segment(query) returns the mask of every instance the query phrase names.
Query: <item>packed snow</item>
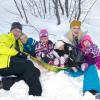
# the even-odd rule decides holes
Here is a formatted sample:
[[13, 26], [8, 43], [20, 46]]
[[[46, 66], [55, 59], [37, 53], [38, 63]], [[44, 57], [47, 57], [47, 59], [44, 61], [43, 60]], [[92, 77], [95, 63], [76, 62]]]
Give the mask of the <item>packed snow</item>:
[[[41, 69], [41, 76], [40, 78], [43, 90], [42, 96], [39, 97], [29, 96], [28, 93], [29, 88], [28, 87], [25, 83], [26, 82], [22, 81], [17, 82], [11, 87], [10, 91], [6, 91], [2, 89], [0, 91], [0, 100], [95, 100], [95, 97], [91, 94], [88, 91], [83, 97], [82, 88], [83, 80], [83, 76], [75, 78], [73, 78], [67, 75], [65, 75], [63, 71], [59, 72], [60, 73], [49, 72], [43, 69], [42, 71]], [[98, 1], [92, 9], [92, 10], [87, 17], [87, 18], [84, 23], [82, 28], [84, 32], [85, 31], [89, 31], [87, 32], [91, 35], [95, 42], [99, 47], [100, 49], [100, 26], [100, 13], [98, 13], [99, 11], [100, 5], [100, 1], [98, 0]], [[62, 24], [58, 26], [55, 24], [55, 20], [53, 18], [52, 24], [50, 19], [48, 20], [42, 20], [37, 18], [33, 18], [32, 20], [34, 27], [35, 25], [37, 29], [46, 28], [47, 28], [50, 34], [50, 40], [51, 38], [54, 42], [67, 32], [68, 30], [69, 25], [67, 20], [65, 19], [63, 19]], [[14, 7], [13, 0], [0, 0], [0, 33], [6, 33], [8, 32], [10, 28], [10, 24], [14, 21], [19, 21], [23, 23], [24, 23], [23, 21], [6, 11], [9, 8], [11, 8], [12, 12], [15, 8]], [[37, 40], [38, 40], [38, 33], [31, 28], [27, 27], [24, 27], [24, 32], [28, 35], [32, 37]], [[100, 71], [98, 71], [99, 77], [100, 75]], [[3, 9], [5, 8], [6, 10]], [[39, 65], [38, 67], [40, 67]]]

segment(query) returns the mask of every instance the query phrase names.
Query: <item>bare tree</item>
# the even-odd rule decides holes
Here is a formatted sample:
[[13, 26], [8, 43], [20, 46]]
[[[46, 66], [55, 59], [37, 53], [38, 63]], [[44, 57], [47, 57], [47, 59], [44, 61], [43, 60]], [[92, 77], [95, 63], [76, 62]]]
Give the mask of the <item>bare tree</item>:
[[68, 8], [70, 9], [68, 11], [70, 14], [72, 6], [72, 1], [74, 0], [71, 0]]
[[17, 0], [14, 0], [14, 2], [19, 13], [21, 18], [23, 19], [23, 15], [19, 7], [17, 2], [15, 1]]
[[36, 15], [36, 13], [34, 9], [34, 5], [33, 7], [32, 4], [27, 0], [25, 0], [29, 10], [31, 11], [29, 12], [33, 15]]
[[[75, 1], [75, 2], [73, 6], [73, 9], [70, 15], [70, 19], [69, 22], [73, 19], [73, 15], [76, 9], [75, 10], [76, 6], [76, 0]], [[75, 19], [75, 18], [74, 17], [74, 19]]]
[[47, 13], [46, 4], [46, 0], [43, 0], [44, 8], [45, 13]]
[[34, 2], [30, 0], [27, 1], [32, 5], [28, 7], [33, 10], [35, 16], [38, 16], [36, 11]]
[[90, 12], [92, 8], [98, 0], [95, 0], [87, 12], [83, 20], [81, 21], [84, 22], [86, 18], [87, 17], [89, 12]]
[[65, 0], [65, 6], [66, 16], [69, 17], [69, 13], [68, 6], [68, 0]]
[[58, 26], [61, 22], [59, 13], [58, 6], [58, 0], [52, 0], [54, 4], [55, 8], [54, 11], [55, 9], [55, 14], [57, 18], [57, 22], [58, 20], [57, 24]]
[[[27, 14], [30, 14], [35, 17], [40, 17], [41, 19], [43, 18], [47, 18], [45, 17], [49, 14], [50, 16], [54, 16], [55, 15], [57, 20], [57, 24], [58, 26], [61, 22], [61, 16], [63, 15], [67, 16], [65, 17], [68, 18], [69, 22], [73, 20], [74, 19], [80, 20], [80, 18], [84, 11], [84, 9], [83, 5], [87, 4], [85, 3], [87, 0], [64, 0], [64, 4], [62, 1], [63, 0], [26, 0], [22, 1], [24, 0], [18, 0], [21, 2], [17, 2], [17, 0], [13, 0], [15, 4], [15, 6], [17, 9], [19, 13], [19, 15], [16, 13], [9, 11], [8, 12], [19, 16], [23, 19], [24, 19], [26, 23], [29, 23], [28, 16]], [[86, 18], [88, 14], [94, 5], [97, 0], [88, 0], [89, 2], [92, 1], [93, 1], [93, 3], [89, 9], [86, 12], [86, 9], [84, 14], [86, 14], [83, 20], [83, 23]], [[26, 9], [26, 6], [24, 4], [25, 2], [23, 1], [26, 1], [27, 7]], [[47, 5], [48, 3], [48, 7]]]
[[35, 0], [30, 0], [33, 4], [34, 2], [35, 7], [36, 6], [39, 16], [42, 17], [42, 15], [39, 9], [38, 5]]
[[24, 7], [23, 2], [24, 1], [20, 0], [22, 8], [25, 18], [27, 25], [28, 23], [28, 18]]
[[79, 4], [78, 2], [78, 11], [79, 9], [77, 19], [78, 21], [80, 19], [81, 11], [81, 0], [78, 0]]
[[51, 0], [49, 0], [49, 14], [51, 14]]
[[59, 0], [59, 4], [62, 12], [62, 15], [64, 15], [64, 11], [61, 1]]
[[75, 5], [73, 15], [73, 19], [76, 19], [77, 21], [78, 11], [79, 13], [78, 4], [77, 0], [75, 0]]
[[39, 0], [40, 2], [41, 7], [40, 7], [42, 11], [44, 19], [45, 19], [45, 14], [46, 14], [42, 3], [41, 0]]

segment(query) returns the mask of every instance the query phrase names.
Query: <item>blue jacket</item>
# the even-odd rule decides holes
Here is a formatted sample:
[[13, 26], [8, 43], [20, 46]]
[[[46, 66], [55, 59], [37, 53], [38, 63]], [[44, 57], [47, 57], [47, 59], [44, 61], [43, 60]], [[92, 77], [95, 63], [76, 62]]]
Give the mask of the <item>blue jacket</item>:
[[31, 38], [28, 38], [27, 42], [23, 45], [24, 47], [24, 52], [26, 52], [33, 56], [35, 56], [35, 47], [38, 42], [35, 40]]

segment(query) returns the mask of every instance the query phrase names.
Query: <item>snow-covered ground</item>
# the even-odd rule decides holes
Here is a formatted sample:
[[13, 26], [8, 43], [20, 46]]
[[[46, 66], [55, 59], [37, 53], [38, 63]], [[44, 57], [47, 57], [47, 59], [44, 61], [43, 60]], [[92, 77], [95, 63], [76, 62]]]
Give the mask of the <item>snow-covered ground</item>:
[[28, 87], [24, 82], [24, 81], [17, 82], [11, 87], [10, 91], [0, 90], [0, 100], [95, 100], [95, 97], [89, 93], [87, 92], [88, 93], [84, 96], [82, 96], [82, 87], [83, 81], [82, 83], [83, 77], [83, 76], [77, 78], [73, 78], [66, 75], [65, 75], [63, 71], [58, 73], [50, 72], [48, 72], [44, 71], [43, 73], [42, 71], [41, 77], [40, 79], [42, 84], [43, 90], [42, 96], [41, 97], [37, 97], [29, 96], [28, 93]]
[[[93, 96], [91, 94], [87, 93], [83, 98], [82, 93], [83, 76], [77, 78], [73, 78], [66, 75], [65, 75], [63, 71], [58, 73], [49, 72], [45, 71], [42, 71], [41, 76], [40, 78], [43, 89], [43, 92], [41, 97], [37, 97], [29, 96], [28, 93], [28, 86], [22, 81], [16, 83], [11, 87], [10, 91], [0, 90], [0, 100], [95, 100]], [[94, 7], [93, 6], [92, 10], [87, 17], [82, 27], [83, 31], [88, 31], [88, 32], [92, 37], [95, 42], [99, 47], [100, 49], [100, 26], [100, 15], [99, 11], [100, 7], [100, 0], [98, 0]], [[36, 26], [37, 29], [46, 28], [47, 28], [50, 34], [50, 39], [53, 39], [51, 40], [55, 41], [58, 39], [67, 32], [69, 27], [68, 23], [69, 22], [65, 20], [67, 19], [63, 19], [62, 24], [58, 26], [55, 24], [55, 20], [50, 19], [48, 20], [43, 20], [36, 18], [32, 18], [34, 19], [31, 19], [34, 26]], [[14, 21], [19, 21], [23, 23], [25, 23], [24, 22], [14, 15], [13, 15], [6, 11], [9, 10], [16, 12], [16, 10], [14, 7], [14, 5], [13, 0], [0, 0], [0, 33], [6, 33], [9, 31], [11, 23]], [[33, 29], [28, 27], [24, 27], [24, 32], [28, 35], [38, 40], [38, 33], [34, 30]], [[98, 72], [99, 73], [100, 75], [100, 72]], [[5, 9], [7, 10], [4, 10]]]

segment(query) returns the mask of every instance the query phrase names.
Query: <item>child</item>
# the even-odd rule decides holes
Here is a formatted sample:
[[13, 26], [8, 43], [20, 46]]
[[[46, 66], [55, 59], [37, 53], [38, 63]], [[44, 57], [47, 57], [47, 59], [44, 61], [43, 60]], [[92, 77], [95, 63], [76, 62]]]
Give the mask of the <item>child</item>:
[[[55, 44], [54, 49], [57, 54], [55, 55], [59, 54], [58, 55], [58, 57], [56, 56], [56, 59], [54, 61], [54, 65], [55, 63], [61, 66], [62, 67], [67, 66], [71, 68], [72, 70], [76, 72], [77, 70], [77, 68], [76, 67], [81, 65], [77, 62], [76, 63], [74, 58], [75, 54], [74, 51], [76, 48], [71, 45], [67, 39], [65, 40], [67, 41], [63, 40], [58, 40]], [[57, 57], [58, 58], [58, 62], [57, 59]]]
[[24, 52], [26, 52], [35, 57], [35, 47], [37, 43], [37, 41], [31, 38], [29, 38], [24, 34], [22, 35], [21, 35], [20, 39], [23, 44], [24, 48]]
[[63, 49], [64, 43], [63, 41], [57, 41], [54, 46], [54, 49], [52, 53], [53, 55], [54, 60], [53, 58], [49, 63], [50, 64], [60, 67], [64, 67], [65, 65], [65, 61], [66, 63], [65, 59], [67, 59], [67, 55], [66, 54], [62, 56], [63, 55], [60, 56], [57, 51], [57, 48]]
[[[55, 44], [55, 46], [54, 46], [54, 53], [53, 53], [54, 54], [56, 58], [54, 59], [54, 65], [56, 65], [56, 66], [61, 66], [61, 67], [64, 67], [66, 65], [67, 61], [69, 59], [69, 55], [70, 55], [70, 50], [72, 50], [71, 48], [67, 48], [67, 46], [65, 45], [65, 42], [61, 40], [58, 40]], [[66, 52], [65, 52], [65, 49], [66, 49]], [[66, 47], [65, 46], [66, 46]]]
[[85, 70], [89, 65], [96, 64], [97, 60], [97, 57], [100, 56], [100, 51], [97, 46], [97, 45], [94, 44], [90, 36], [89, 35], [85, 35], [81, 41], [80, 43], [81, 43], [82, 48], [81, 49], [84, 54], [85, 60], [86, 64], [85, 62], [82, 66], [82, 69]]
[[53, 43], [50, 39], [49, 41], [48, 35], [48, 31], [45, 29], [41, 29], [39, 35], [40, 40], [37, 44], [35, 49], [36, 57], [41, 60], [42, 60], [47, 63], [51, 60], [49, 59], [53, 59], [52, 53], [53, 49]]

